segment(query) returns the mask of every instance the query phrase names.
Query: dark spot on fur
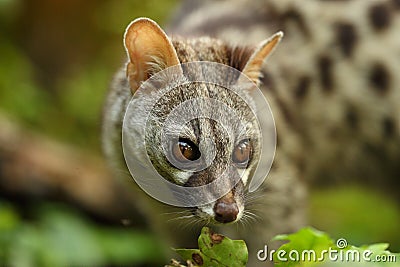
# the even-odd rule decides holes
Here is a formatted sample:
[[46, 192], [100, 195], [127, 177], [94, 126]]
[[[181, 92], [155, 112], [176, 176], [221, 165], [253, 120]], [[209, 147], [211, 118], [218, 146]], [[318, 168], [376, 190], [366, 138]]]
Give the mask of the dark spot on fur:
[[358, 39], [357, 34], [355, 28], [352, 24], [344, 22], [336, 24], [336, 37], [338, 41], [343, 54], [347, 57], [351, 57]]
[[329, 128], [327, 132], [328, 134], [327, 133], [328, 138], [333, 140], [337, 140], [340, 135], [340, 128], [339, 130], [338, 126], [333, 125], [335, 126], [329, 127]]
[[298, 99], [303, 99], [306, 95], [308, 91], [311, 84], [311, 78], [308, 76], [304, 76], [300, 78], [297, 86], [295, 89], [294, 94], [295, 92], [295, 97]]
[[390, 84], [390, 76], [388, 72], [388, 71], [383, 64], [379, 63], [375, 63], [372, 68], [370, 74], [370, 82], [373, 87], [378, 91], [382, 92], [386, 92], [389, 88]]
[[383, 120], [383, 127], [384, 137], [388, 138], [393, 136], [395, 132], [395, 124], [393, 120], [389, 117], [385, 117]]
[[357, 128], [359, 123], [357, 114], [354, 108], [352, 106], [351, 109], [350, 107], [345, 115], [345, 118], [347, 123], [353, 130]]
[[387, 6], [382, 3], [381, 4], [377, 4], [372, 6], [369, 10], [369, 19], [371, 24], [374, 28], [376, 30], [381, 30], [386, 28], [389, 27], [391, 20], [391, 15], [390, 11]]
[[400, 0], [392, 0], [392, 3], [395, 8], [400, 9]]
[[298, 11], [294, 9], [290, 9], [283, 14], [282, 13], [283, 23], [285, 24], [288, 22], [292, 21], [298, 26], [299, 30], [303, 33], [305, 37], [309, 38], [310, 36], [310, 32], [308, 28], [304, 19], [299, 11]]
[[197, 253], [193, 253], [192, 255], [192, 259], [196, 265], [202, 266], [203, 264], [203, 260], [201, 255]]
[[303, 158], [299, 158], [297, 161], [297, 166], [300, 174], [304, 174], [306, 170], [306, 163], [304, 159]]
[[284, 216], [285, 218], [289, 218], [293, 212], [293, 208], [292, 205], [285, 205], [283, 211]]
[[319, 72], [319, 76], [322, 87], [325, 91], [329, 91], [333, 88], [334, 84], [333, 77], [333, 62], [329, 56], [324, 55], [320, 57], [319, 56], [317, 64]]
[[217, 16], [209, 16], [207, 23], [201, 23], [194, 27], [192, 27], [188, 30], [184, 29], [178, 25], [186, 21], [182, 21], [175, 27], [171, 28], [174, 32], [178, 32], [182, 35], [190, 35], [203, 36], [218, 37], [221, 32], [227, 29], [228, 27], [242, 31], [246, 31], [250, 28], [256, 25], [265, 28], [265, 25], [270, 25], [275, 22], [276, 18], [275, 14], [269, 9], [266, 8], [261, 10], [240, 10], [244, 12], [235, 12], [233, 16], [231, 12], [222, 12]]
[[283, 115], [287, 123], [292, 124], [294, 123], [292, 115], [289, 110], [286, 104], [281, 99], [277, 98], [277, 104], [278, 104]]

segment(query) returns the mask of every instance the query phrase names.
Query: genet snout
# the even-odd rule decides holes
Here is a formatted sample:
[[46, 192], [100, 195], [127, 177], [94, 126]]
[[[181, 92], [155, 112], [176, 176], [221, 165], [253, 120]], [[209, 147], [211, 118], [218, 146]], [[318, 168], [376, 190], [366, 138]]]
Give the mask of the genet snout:
[[216, 202], [213, 209], [215, 214], [214, 219], [218, 222], [223, 223], [227, 223], [234, 222], [237, 218], [239, 211], [238, 205], [234, 199], [232, 191], [226, 195], [220, 199], [216, 201]]

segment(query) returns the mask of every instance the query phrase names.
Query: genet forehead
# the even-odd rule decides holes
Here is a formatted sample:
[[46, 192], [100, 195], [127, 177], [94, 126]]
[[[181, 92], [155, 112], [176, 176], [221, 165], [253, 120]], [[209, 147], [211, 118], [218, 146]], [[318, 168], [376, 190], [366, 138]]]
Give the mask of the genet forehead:
[[180, 128], [174, 128], [167, 132], [168, 135], [191, 140], [193, 143], [198, 144], [205, 139], [213, 139], [217, 142], [222, 142], [227, 144], [225, 145], [235, 145], [244, 139], [251, 139], [256, 143], [260, 136], [260, 132], [258, 126], [251, 122], [244, 122], [237, 125], [232, 125], [232, 124], [227, 127], [221, 123], [217, 121], [207, 118], [195, 118]]
[[[185, 111], [190, 113], [201, 112], [204, 114], [212, 114], [225, 115], [228, 117], [238, 115], [245, 117], [247, 119], [254, 119], [256, 115], [252, 112], [255, 111], [255, 107], [250, 95], [246, 90], [242, 90], [227, 88], [215, 84], [200, 82], [190, 82], [173, 88], [164, 93], [162, 97], [157, 102], [155, 106], [157, 110], [163, 110], [165, 115], [185, 103], [186, 110]], [[228, 113], [222, 114], [228, 109], [236, 114]], [[219, 106], [216, 102], [220, 103]]]
[[224, 86], [219, 84], [207, 82], [199, 81], [191, 81], [180, 84], [175, 87], [171, 88], [166, 88], [163, 99], [178, 99], [182, 101], [199, 97], [207, 97], [219, 99], [226, 102], [227, 104], [238, 105], [238, 104], [245, 105], [251, 104], [249, 100], [251, 99], [250, 94], [253, 88], [249, 88], [248, 82], [242, 84], [238, 83], [231, 86]]
[[169, 91], [156, 103], [155, 108], [154, 119], [159, 121], [158, 125], [163, 127], [163, 131], [169, 135], [173, 135], [189, 139], [198, 144], [200, 138], [205, 137], [220, 136], [226, 134], [230, 135], [237, 139], [250, 138], [259, 135], [259, 127], [257, 118], [250, 103], [244, 97], [229, 89], [214, 84], [202, 83], [188, 83], [190, 84], [181, 85]]

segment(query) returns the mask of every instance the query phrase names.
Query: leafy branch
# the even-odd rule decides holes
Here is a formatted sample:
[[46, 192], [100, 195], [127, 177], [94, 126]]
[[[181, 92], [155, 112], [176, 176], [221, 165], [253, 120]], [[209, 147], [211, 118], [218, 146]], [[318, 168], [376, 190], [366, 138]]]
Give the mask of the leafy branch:
[[[389, 244], [376, 244], [357, 247], [352, 245], [348, 245], [344, 239], [340, 239], [336, 242], [327, 234], [310, 227], [306, 227], [293, 234], [283, 235], [278, 235], [272, 240], [285, 240], [289, 242], [281, 246], [272, 256], [275, 266], [282, 267], [292, 267], [296, 266], [305, 267], [311, 266], [336, 267], [356, 267], [360, 266], [377, 267], [393, 267], [398, 266], [397, 262], [400, 258], [400, 254], [396, 254], [387, 250]], [[196, 267], [200, 266], [215, 267], [245, 267], [248, 260], [248, 253], [246, 245], [243, 240], [232, 240], [224, 236], [214, 233], [209, 228], [204, 227], [198, 239], [199, 249], [174, 249], [185, 261], [186, 265], [182, 264], [175, 260], [172, 260], [171, 264], [165, 267]], [[267, 260], [271, 257], [264, 257]]]

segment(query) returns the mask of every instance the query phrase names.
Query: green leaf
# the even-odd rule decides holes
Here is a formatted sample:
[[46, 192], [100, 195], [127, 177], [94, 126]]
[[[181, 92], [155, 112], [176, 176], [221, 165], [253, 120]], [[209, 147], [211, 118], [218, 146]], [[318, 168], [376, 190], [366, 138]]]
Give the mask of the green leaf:
[[[273, 256], [276, 266], [288, 267], [293, 266], [310, 266], [316, 263], [318, 257], [324, 249], [333, 245], [333, 242], [328, 235], [311, 227], [307, 227], [300, 230], [296, 233], [287, 235], [281, 235], [277, 236], [272, 240], [289, 240], [290, 242], [281, 246], [277, 252]], [[288, 259], [286, 261], [282, 259]]]
[[174, 249], [183, 259], [190, 261], [197, 266], [220, 267], [242, 267], [247, 265], [248, 255], [246, 244], [243, 240], [232, 240], [224, 236], [213, 233], [209, 228], [205, 227], [202, 230], [198, 240], [199, 249]]
[[[327, 234], [309, 227], [300, 230], [296, 233], [287, 235], [280, 235], [274, 238], [274, 240], [287, 240], [290, 242], [281, 246], [273, 256], [274, 258], [275, 266], [283, 267], [300, 266], [304, 267], [309, 266], [338, 267], [382, 267], [393, 267], [397, 266], [400, 259], [399, 254], [395, 254], [387, 251], [388, 245], [383, 243], [359, 247], [348, 245], [346, 239], [341, 239], [342, 242], [332, 240]], [[311, 250], [314, 257], [308, 258]]]

